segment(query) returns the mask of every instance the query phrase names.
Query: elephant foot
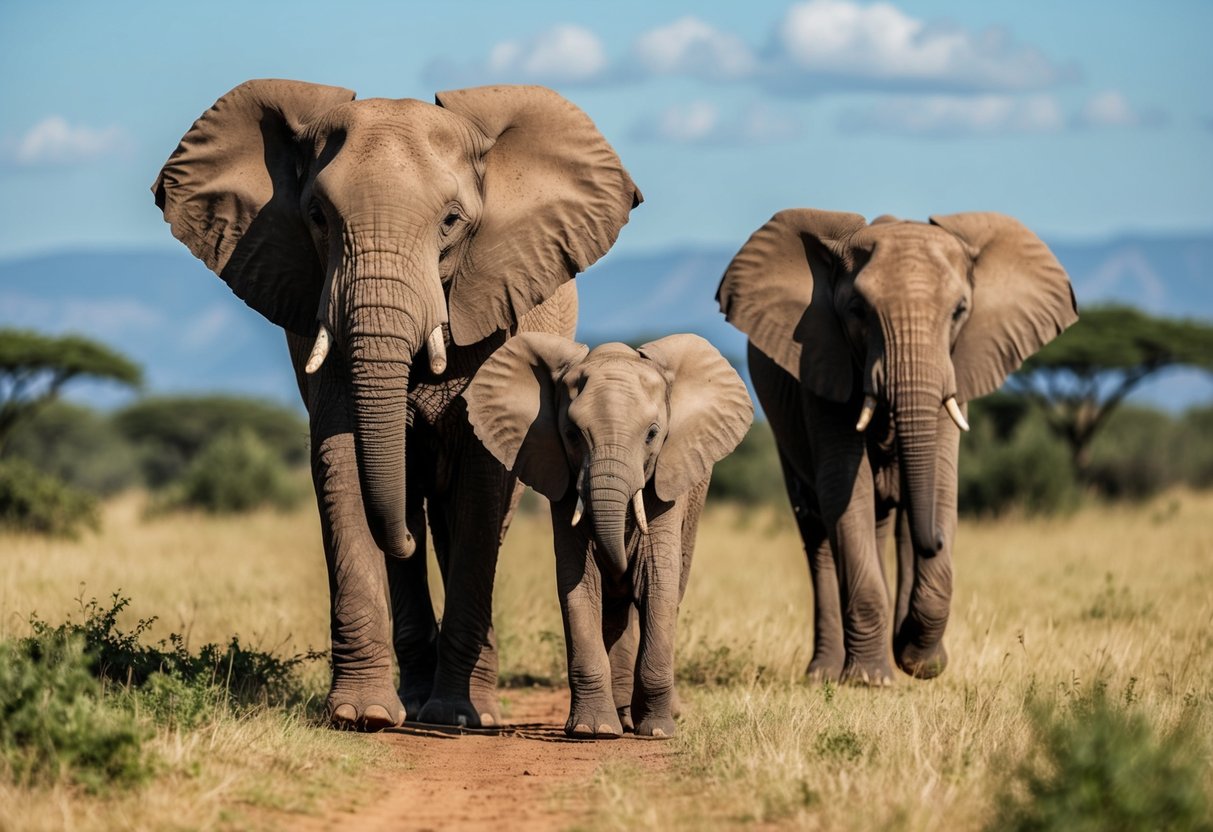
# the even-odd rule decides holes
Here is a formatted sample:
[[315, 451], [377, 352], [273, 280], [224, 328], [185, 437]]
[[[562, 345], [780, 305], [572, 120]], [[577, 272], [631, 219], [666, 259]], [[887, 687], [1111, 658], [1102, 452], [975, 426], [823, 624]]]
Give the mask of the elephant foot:
[[417, 720], [426, 723], [477, 728], [495, 727], [501, 724], [500, 712], [495, 701], [490, 706], [486, 704], [478, 706], [471, 698], [465, 697], [435, 695], [430, 698], [418, 712]]
[[836, 683], [841, 679], [843, 671], [843, 660], [832, 657], [819, 657], [815, 655], [806, 669], [806, 680], [811, 684], [823, 684], [827, 682]]
[[883, 659], [872, 661], [862, 661], [854, 659], [848, 659], [839, 677], [841, 683], [861, 686], [876, 687], [887, 687], [892, 685], [894, 680], [893, 671], [887, 660]]
[[583, 739], [612, 739], [623, 735], [623, 725], [618, 711], [612, 706], [599, 706], [588, 703], [574, 703], [564, 729], [568, 737]]
[[633, 733], [635, 728], [631, 713], [631, 706], [628, 705], [617, 708], [617, 712], [623, 731], [627, 733]]
[[900, 646], [896, 653], [897, 665], [906, 673], [918, 679], [931, 679], [941, 674], [948, 664], [948, 655], [941, 639], [935, 646], [924, 651], [911, 643]]
[[653, 714], [645, 717], [635, 727], [635, 737], [642, 739], [652, 739], [657, 740], [674, 738], [676, 731], [675, 721], [672, 715], [660, 716]]
[[332, 727], [342, 730], [376, 731], [401, 725], [406, 719], [405, 709], [392, 686], [339, 684], [331, 689], [326, 702], [328, 716]]
[[402, 684], [398, 692], [399, 697], [404, 706], [406, 713], [406, 720], [415, 721], [419, 719], [422, 709], [430, 698], [433, 685], [431, 680], [413, 681], [407, 684]]

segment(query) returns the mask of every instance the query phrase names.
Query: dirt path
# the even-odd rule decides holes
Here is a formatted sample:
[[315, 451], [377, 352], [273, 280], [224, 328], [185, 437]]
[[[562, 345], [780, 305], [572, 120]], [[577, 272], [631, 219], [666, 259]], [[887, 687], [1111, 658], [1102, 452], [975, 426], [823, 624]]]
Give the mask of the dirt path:
[[562, 730], [568, 707], [568, 690], [530, 689], [502, 692], [508, 703], [507, 724], [497, 735], [446, 733], [409, 728], [375, 735], [374, 740], [389, 744], [409, 768], [379, 778], [385, 796], [352, 813], [334, 813], [293, 828], [369, 830], [556, 830], [575, 825], [589, 807], [578, 794], [578, 786], [588, 783], [601, 763], [622, 758], [655, 771], [665, 767], [670, 751], [669, 743], [626, 739], [594, 742], [566, 740]]

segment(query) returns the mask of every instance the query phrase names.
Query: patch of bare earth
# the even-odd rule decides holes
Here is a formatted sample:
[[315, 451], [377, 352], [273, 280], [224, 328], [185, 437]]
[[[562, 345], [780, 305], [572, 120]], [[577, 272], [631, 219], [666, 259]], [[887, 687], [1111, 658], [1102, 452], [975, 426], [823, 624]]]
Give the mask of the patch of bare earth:
[[399, 757], [403, 770], [371, 775], [366, 787], [379, 796], [365, 795], [359, 808], [312, 818], [292, 817], [286, 825], [293, 829], [406, 830], [559, 830], [578, 824], [589, 810], [589, 801], [579, 796], [602, 764], [622, 759], [655, 773], [665, 768], [671, 750], [670, 743], [633, 739], [581, 741], [566, 739], [562, 731], [569, 704], [568, 690], [536, 688], [503, 692], [509, 708], [505, 726], [496, 732], [449, 733], [441, 729], [413, 726], [369, 736], [368, 741], [387, 743]]

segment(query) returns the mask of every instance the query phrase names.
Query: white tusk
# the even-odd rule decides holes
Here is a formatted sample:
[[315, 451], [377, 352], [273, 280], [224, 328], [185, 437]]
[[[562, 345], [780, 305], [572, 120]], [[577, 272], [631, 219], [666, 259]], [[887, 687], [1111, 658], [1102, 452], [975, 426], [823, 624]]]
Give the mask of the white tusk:
[[320, 369], [328, 354], [331, 343], [331, 334], [322, 322], [319, 326], [315, 342], [305, 367], [305, 374], [313, 374]]
[[648, 534], [648, 524], [644, 506], [643, 489], [636, 491], [632, 501], [637, 523], [642, 533]]
[[440, 375], [446, 370], [447, 362], [444, 339], [441, 326], [437, 326], [428, 338], [427, 343], [429, 354], [429, 364], [431, 372], [435, 375]]
[[866, 430], [874, 413], [877, 402], [875, 397], [868, 393], [864, 398], [861, 412], [855, 427], [858, 432], [862, 432]]
[[960, 430], [967, 433], [971, 428], [964, 417], [954, 396], [950, 396], [945, 400], [944, 404], [948, 414]]
[[574, 513], [572, 517], [571, 526], [576, 527], [582, 518], [584, 506], [580, 494], [578, 494]]

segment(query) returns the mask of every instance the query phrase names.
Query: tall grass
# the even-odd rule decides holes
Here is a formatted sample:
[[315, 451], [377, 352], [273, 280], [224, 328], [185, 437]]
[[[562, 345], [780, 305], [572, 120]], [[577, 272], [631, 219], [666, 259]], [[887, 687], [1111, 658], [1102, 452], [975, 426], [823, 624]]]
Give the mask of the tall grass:
[[[663, 773], [619, 761], [603, 765], [592, 782], [576, 786], [580, 806], [588, 793], [593, 810], [587, 824], [605, 829], [730, 827], [752, 823], [812, 829], [1047, 828], [1044, 795], [1065, 795], [1074, 778], [1105, 776], [1066, 753], [1096, 725], [1083, 709], [1100, 690], [1105, 697], [1100, 748], [1111, 748], [1113, 770], [1136, 771], [1124, 748], [1143, 748], [1148, 767], [1166, 768], [1178, 799], [1161, 792], [1164, 804], [1197, 807], [1213, 787], [1213, 517], [1213, 495], [1175, 492], [1136, 507], [1087, 507], [1069, 516], [961, 522], [955, 567], [956, 589], [947, 642], [952, 661], [944, 676], [927, 683], [903, 678], [889, 691], [804, 684], [802, 675], [810, 656], [811, 595], [804, 557], [788, 511], [715, 506], [705, 515], [679, 623], [678, 671], [685, 714]], [[315, 510], [263, 511], [235, 518], [186, 515], [145, 519], [140, 499], [129, 497], [107, 504], [101, 532], [76, 541], [0, 535], [0, 640], [27, 636], [30, 613], [52, 622], [74, 612], [82, 582], [86, 597], [120, 589], [133, 600], [116, 622], [129, 630], [141, 618], [160, 617], [149, 637], [181, 632], [189, 649], [230, 639], [283, 656], [328, 646], [327, 587]], [[233, 714], [198, 725], [161, 728], [145, 742], [161, 762], [153, 780], [123, 795], [87, 796], [65, 783], [35, 789], [0, 784], [0, 828], [241, 826], [262, 809], [313, 810], [340, 795], [368, 794], [354, 785], [388, 761], [380, 744], [315, 728], [305, 707]], [[520, 513], [502, 551], [496, 586], [495, 613], [504, 682], [563, 681], [564, 650], [547, 513]], [[324, 693], [327, 669], [318, 661], [301, 670], [301, 688], [317, 697]]]

